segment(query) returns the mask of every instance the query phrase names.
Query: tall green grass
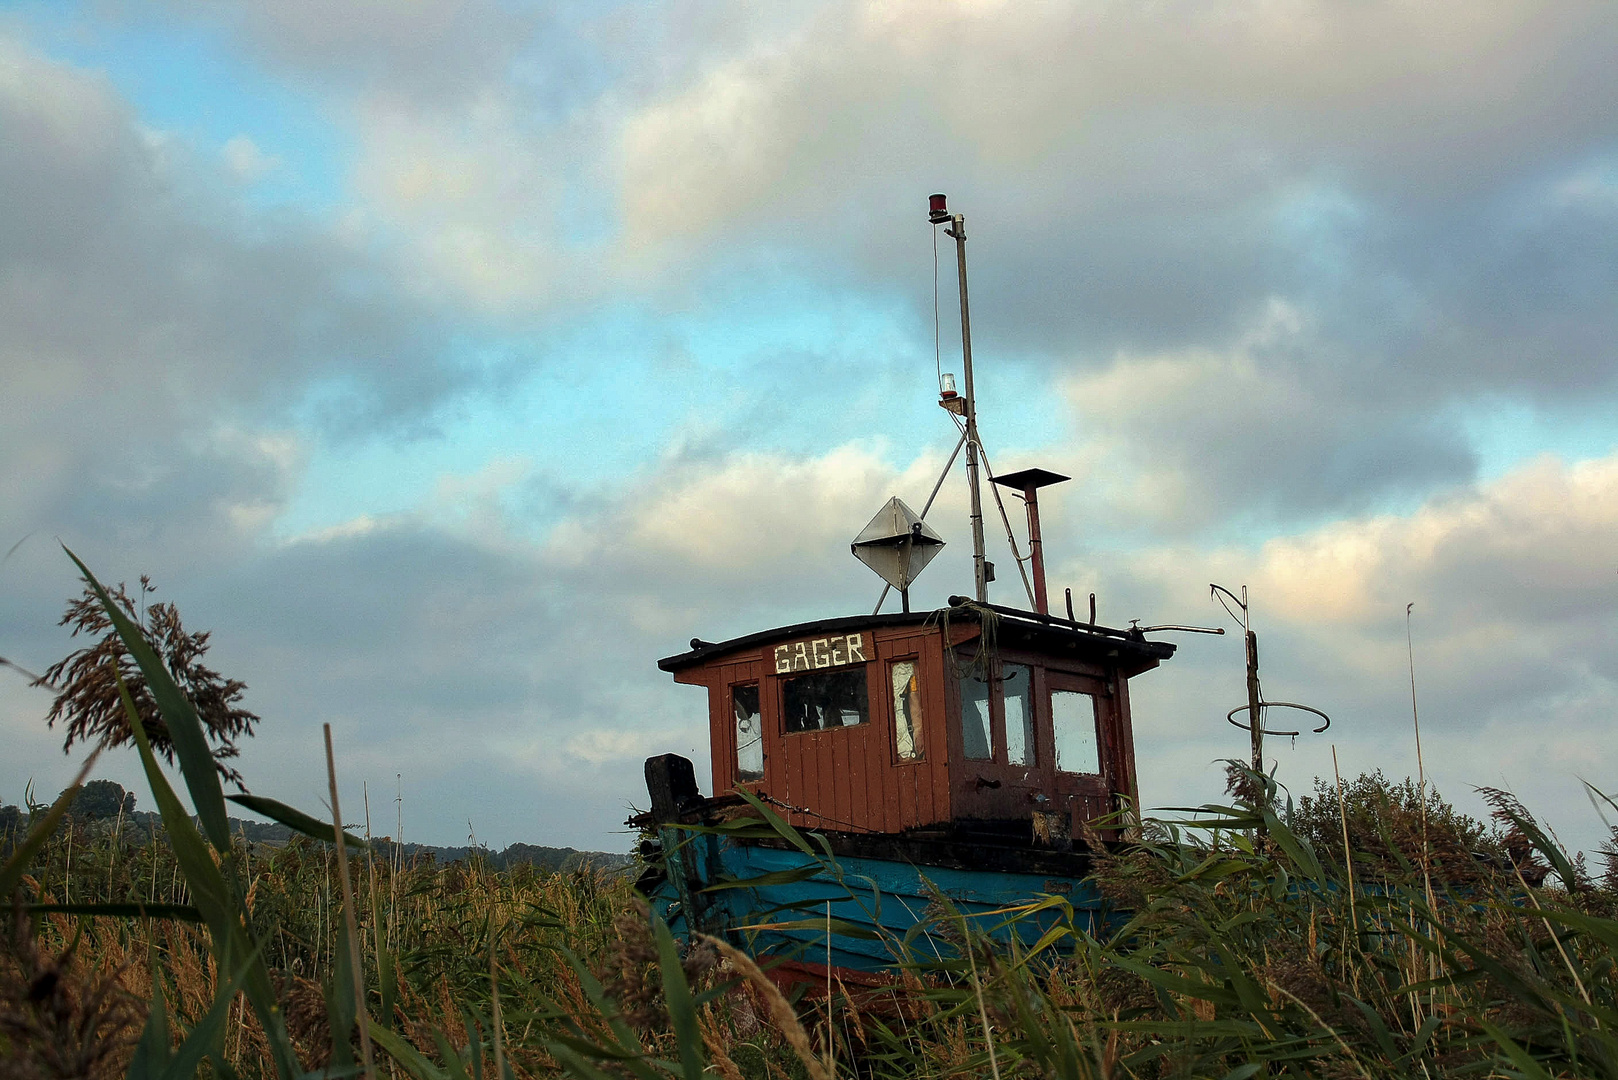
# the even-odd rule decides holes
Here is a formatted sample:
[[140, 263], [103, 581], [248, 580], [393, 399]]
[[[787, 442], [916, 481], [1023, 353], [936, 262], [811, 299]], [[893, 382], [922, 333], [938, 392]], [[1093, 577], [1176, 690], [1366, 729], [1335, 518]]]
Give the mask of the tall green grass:
[[[1004, 919], [1040, 918], [1052, 927], [1029, 950], [997, 944], [940, 898], [928, 916], [957, 946], [941, 958], [902, 960], [889, 989], [792, 1003], [733, 940], [677, 943], [621, 876], [396, 863], [358, 837], [347, 839], [352, 890], [344, 897], [333, 825], [266, 799], [236, 799], [295, 828], [303, 837], [275, 850], [230, 835], [225, 798], [200, 723], [137, 629], [106, 605], [163, 713], [195, 819], [186, 812], [136, 722], [134, 739], [163, 822], [161, 830], [85, 830], [65, 815], [73, 790], [34, 815], [0, 867], [0, 887], [15, 903], [0, 972], [0, 1058], [18, 1075], [290, 1077], [363, 1073], [362, 1012], [377, 1074], [423, 1078], [548, 1076], [605, 1077], [1049, 1076], [1054, 1077], [1618, 1077], [1618, 933], [1613, 892], [1593, 886], [1520, 806], [1499, 804], [1518, 852], [1481, 861], [1466, 850], [1473, 833], [1437, 851], [1358, 802], [1338, 804], [1346, 843], [1329, 844], [1329, 806], [1289, 818], [1269, 778], [1246, 777], [1247, 801], [1201, 808], [1195, 823], [1147, 821], [1140, 844], [1097, 857], [1096, 882], [1126, 917], [1099, 934], [1059, 896], [1037, 897]], [[1533, 888], [1519, 870], [1528, 854], [1548, 864], [1563, 885]], [[817, 850], [777, 819], [753, 823]]]

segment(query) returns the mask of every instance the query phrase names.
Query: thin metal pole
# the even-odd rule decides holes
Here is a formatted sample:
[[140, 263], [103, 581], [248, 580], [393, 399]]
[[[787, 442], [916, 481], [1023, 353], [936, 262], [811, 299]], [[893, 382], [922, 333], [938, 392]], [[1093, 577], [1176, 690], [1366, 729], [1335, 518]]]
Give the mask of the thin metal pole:
[[955, 214], [948, 234], [956, 240], [963, 351], [968, 480], [970, 489], [975, 591], [977, 602], [988, 602], [988, 587], [978, 463], [979, 442], [976, 418], [974, 377], [972, 364], [964, 215]]
[[1247, 685], [1251, 739], [1251, 749], [1253, 769], [1256, 773], [1263, 774], [1262, 742], [1263, 738], [1258, 651], [1256, 633], [1251, 630], [1251, 621], [1246, 586], [1243, 585], [1242, 605], [1246, 653]]
[[923, 509], [919, 515], [921, 519], [925, 519], [953, 465], [967, 439], [967, 435], [963, 432], [947, 462], [945, 467], [935, 484]]

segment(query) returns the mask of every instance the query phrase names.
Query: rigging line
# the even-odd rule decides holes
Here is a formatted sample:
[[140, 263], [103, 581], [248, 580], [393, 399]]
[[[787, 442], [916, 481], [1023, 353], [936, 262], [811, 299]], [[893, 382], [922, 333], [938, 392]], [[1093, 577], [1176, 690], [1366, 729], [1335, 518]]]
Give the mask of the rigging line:
[[1026, 570], [1023, 557], [1019, 554], [1013, 531], [1001, 496], [1000, 485], [993, 483], [994, 471], [985, 448], [980, 439], [975, 442], [983, 458], [984, 464], [991, 480], [990, 487], [1003, 522], [1010, 547], [1027, 595], [1031, 608], [1038, 608]]
[[[919, 517], [924, 520], [966, 441], [964, 430], [940, 475]], [[881, 608], [892, 588], [891, 584], [885, 584], [876, 606], [873, 611], [873, 615], [880, 613]]]
[[[1031, 607], [1037, 607], [1024, 566], [1025, 558], [1019, 554], [1012, 529], [1000, 495], [999, 486], [992, 483], [994, 472], [985, 447], [980, 439], [974, 440], [974, 444], [983, 455], [984, 466], [991, 478], [991, 492], [994, 496], [1006, 530], [1009, 543], [1025, 587]], [[962, 433], [963, 439], [967, 437], [967, 427], [960, 417], [951, 414], [951, 418]], [[1033, 556], [1030, 551], [1029, 560]]]
[[940, 393], [943, 389], [941, 363], [940, 324], [939, 280], [938, 243], [937, 245], [938, 229], [935, 223], [932, 234], [933, 246], [933, 279], [934, 291], [933, 295], [934, 305], [935, 367]]

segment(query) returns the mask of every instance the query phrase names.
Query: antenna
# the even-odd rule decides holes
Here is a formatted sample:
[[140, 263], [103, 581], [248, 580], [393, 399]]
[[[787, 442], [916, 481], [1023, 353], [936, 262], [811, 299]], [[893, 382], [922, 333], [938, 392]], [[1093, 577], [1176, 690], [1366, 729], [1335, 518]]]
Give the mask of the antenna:
[[[1288, 702], [1272, 702], [1263, 700], [1260, 686], [1257, 635], [1252, 629], [1247, 587], [1242, 585], [1240, 598], [1223, 586], [1210, 583], [1210, 597], [1223, 607], [1241, 626], [1244, 631], [1248, 703], [1231, 710], [1227, 715], [1227, 721], [1233, 726], [1250, 731], [1252, 766], [1254, 773], [1264, 774], [1262, 747], [1265, 734], [1296, 738], [1303, 730], [1271, 730], [1264, 726], [1265, 709], [1284, 708], [1310, 713], [1322, 719], [1322, 725], [1312, 729], [1312, 733], [1323, 733], [1331, 724], [1329, 716], [1320, 710], [1310, 706]], [[1236, 719], [1238, 712], [1249, 714], [1245, 725]], [[1230, 603], [1236, 604], [1240, 612], [1231, 609]]]
[[945, 233], [956, 241], [963, 356], [964, 396], [958, 399], [951, 393], [954, 387], [943, 387], [943, 406], [964, 415], [967, 452], [967, 467], [970, 492], [975, 590], [975, 598], [980, 604], [988, 601], [988, 583], [992, 578], [992, 571], [986, 562], [978, 463], [981, 446], [977, 430], [971, 344], [964, 215], [949, 213], [946, 196], [942, 192], [929, 195], [929, 222], [936, 226], [946, 224]]

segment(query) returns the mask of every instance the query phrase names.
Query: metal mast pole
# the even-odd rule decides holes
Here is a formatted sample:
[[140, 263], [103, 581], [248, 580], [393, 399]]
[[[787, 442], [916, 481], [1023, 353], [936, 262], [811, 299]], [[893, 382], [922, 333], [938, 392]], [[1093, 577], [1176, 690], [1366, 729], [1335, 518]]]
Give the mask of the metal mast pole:
[[971, 521], [976, 599], [981, 603], [988, 603], [988, 574], [986, 562], [978, 462], [979, 441], [976, 421], [974, 379], [972, 366], [964, 214], [954, 214], [946, 233], [956, 240], [963, 349], [967, 464], [970, 491]]
[[1242, 600], [1249, 708], [1252, 766], [1255, 773], [1263, 774], [1263, 725], [1261, 695], [1259, 679], [1259, 663], [1256, 633], [1251, 630], [1246, 585], [1242, 590]]

